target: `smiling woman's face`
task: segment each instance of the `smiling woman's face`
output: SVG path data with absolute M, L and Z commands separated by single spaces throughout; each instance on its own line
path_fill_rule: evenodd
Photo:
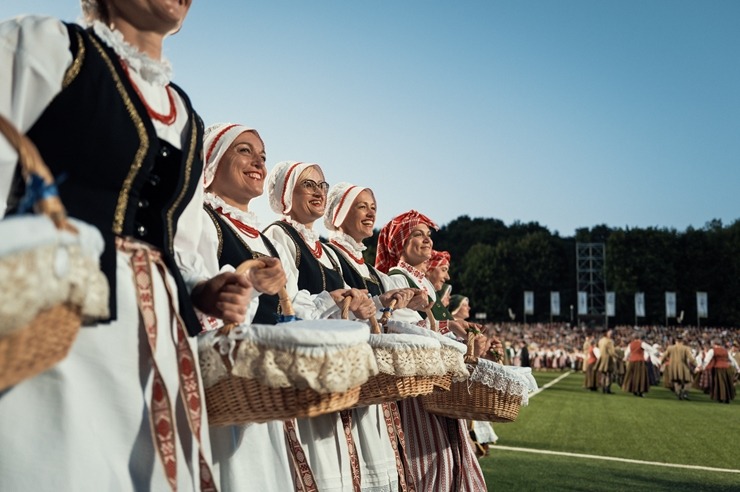
M 326 197 L 328 185 L 325 183 L 323 173 L 318 166 L 310 166 L 303 171 L 296 181 L 292 196 L 292 204 L 289 216 L 298 223 L 306 225 L 310 225 L 323 216 L 326 205 Z
M 401 259 L 410 265 L 418 268 L 431 257 L 433 244 L 431 237 L 431 230 L 426 224 L 419 224 L 413 228 L 404 246 Z
M 242 133 L 235 139 L 221 158 L 213 181 L 208 190 L 219 196 L 231 205 L 244 209 L 250 200 L 263 194 L 266 174 L 265 162 L 266 156 L 262 139 L 254 132 L 248 131 Z
M 365 189 L 356 197 L 341 226 L 340 230 L 354 239 L 355 241 L 360 242 L 367 238 L 372 237 L 376 216 L 376 203 L 371 190 Z

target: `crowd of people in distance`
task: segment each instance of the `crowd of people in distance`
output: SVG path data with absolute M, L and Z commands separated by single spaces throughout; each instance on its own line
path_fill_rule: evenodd
M 611 392 L 612 382 L 638 397 L 648 392 L 649 388 L 660 384 L 674 391 L 679 399 L 688 399 L 688 388 L 693 387 L 711 395 L 714 400 L 725 403 L 732 401 L 736 393 L 734 387 L 740 373 L 740 328 L 675 326 L 617 326 L 608 330 L 598 330 L 584 325 L 572 327 L 569 323 L 488 323 L 485 331 L 496 335 L 505 345 L 505 364 L 528 366 L 536 370 L 553 371 L 584 371 L 584 387 L 594 391 Z

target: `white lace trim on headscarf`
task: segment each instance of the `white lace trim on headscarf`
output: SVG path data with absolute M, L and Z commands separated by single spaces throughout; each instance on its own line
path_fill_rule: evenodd
M 172 68 L 170 62 L 162 57 L 161 61 L 155 60 L 128 43 L 124 39 L 122 33 L 112 30 L 101 21 L 96 20 L 92 22 L 92 27 L 95 33 L 125 61 L 130 68 L 135 71 L 146 81 L 150 83 L 165 86 L 170 83 L 172 72 Z
M 223 212 L 235 219 L 243 223 L 259 230 L 262 230 L 257 216 L 254 212 L 242 210 L 227 203 L 220 197 L 210 192 L 206 192 L 204 196 L 204 201 L 214 209 L 222 208 Z

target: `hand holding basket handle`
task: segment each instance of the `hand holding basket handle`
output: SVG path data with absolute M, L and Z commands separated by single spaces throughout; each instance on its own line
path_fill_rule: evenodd
M 294 316 L 294 312 L 291 301 L 284 286 L 278 290 L 278 296 L 282 314 L 284 316 Z M 252 269 L 261 269 L 267 266 L 265 262 L 258 259 L 253 259 L 242 262 L 236 269 L 236 274 L 245 275 Z M 223 334 L 227 334 L 235 328 L 239 324 L 235 323 L 230 323 L 223 326 L 220 331 Z
M 59 230 L 65 230 L 76 233 L 76 228 L 69 223 L 65 209 L 58 195 L 54 181 L 54 177 L 43 161 L 37 148 L 29 138 L 23 135 L 4 117 L 0 114 L 0 131 L 11 145 L 18 153 L 22 173 L 27 184 L 27 193 L 31 198 L 35 212 L 48 216 Z
M 341 307 L 341 318 L 345 320 L 349 319 L 349 314 L 350 306 L 352 299 L 349 295 L 343 299 Z M 378 334 L 383 333 L 377 319 L 373 316 L 370 316 L 369 320 L 371 329 L 371 333 Z

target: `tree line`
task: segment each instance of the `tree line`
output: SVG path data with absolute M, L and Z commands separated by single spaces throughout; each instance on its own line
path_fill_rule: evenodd
M 574 307 L 574 322 L 577 315 L 577 290 L 576 243 L 604 243 L 606 290 L 616 293 L 615 316 L 609 318 L 609 325 L 635 324 L 634 293 L 645 293 L 645 316 L 637 319 L 638 325 L 665 325 L 665 291 L 676 292 L 677 313 L 684 312 L 683 324 L 697 326 L 696 291 L 707 292 L 709 317 L 700 319 L 701 326 L 740 327 L 740 218 L 727 227 L 719 220 L 711 220 L 699 229 L 690 227 L 683 231 L 666 228 L 612 228 L 605 225 L 577 229 L 573 237 L 562 237 L 536 222 L 506 224 L 499 219 L 461 216 L 442 227 L 433 236 L 435 249 L 449 251 L 452 258 L 450 270 L 452 292 L 470 298 L 471 313 L 486 313 L 487 321 L 510 321 L 509 310 L 513 311 L 517 321 L 523 320 L 523 291 L 534 291 L 534 315 L 527 315 L 527 322 L 546 322 L 550 320 L 550 291 L 560 292 L 560 316 L 553 317 L 553 321 L 571 321 L 570 305 Z M 366 260 L 374 264 L 377 229 L 366 252 Z M 678 324 L 680 320 L 668 318 L 668 324 Z

